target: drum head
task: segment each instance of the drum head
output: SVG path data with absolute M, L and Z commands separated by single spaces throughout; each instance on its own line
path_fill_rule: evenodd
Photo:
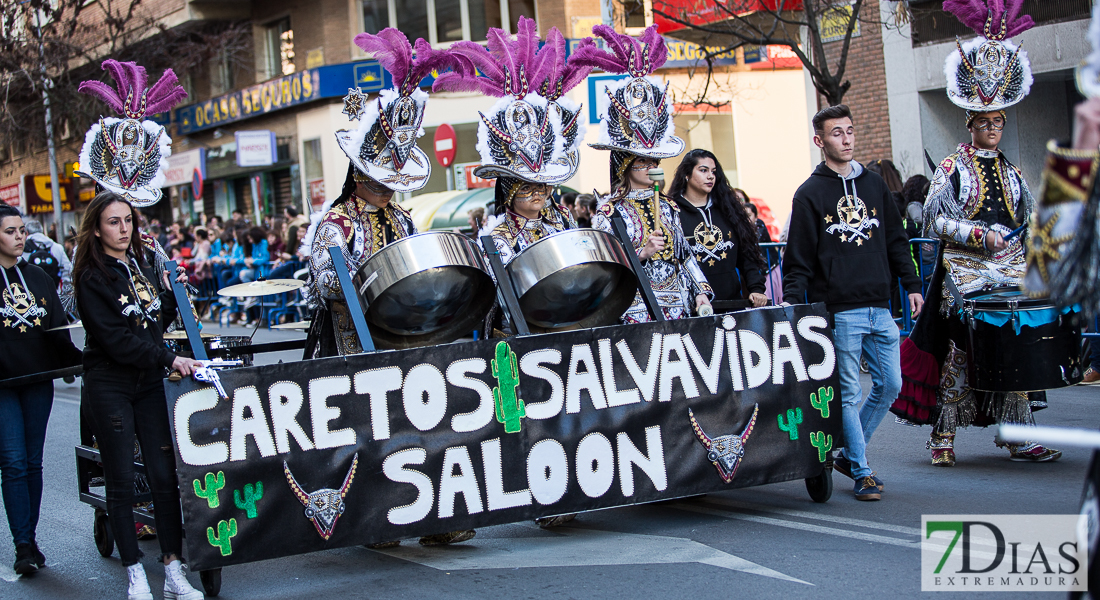
M 487 270 L 481 251 L 469 237 L 448 232 L 427 232 L 405 238 L 387 246 L 369 258 L 356 275 L 355 283 L 367 304 L 365 319 L 371 324 L 372 338 L 380 348 L 399 349 L 451 342 L 471 332 L 487 314 L 495 300 L 495 285 Z
M 528 323 L 544 329 L 585 328 L 615 324 L 634 300 L 637 289 L 637 280 L 621 244 L 606 232 L 589 229 L 577 229 L 556 233 L 529 246 L 508 264 L 507 271 L 516 288 L 521 308 Z
M 1031 310 L 1052 307 L 1046 299 L 1029 297 L 1017 286 L 1006 286 L 985 290 L 971 292 L 964 295 L 964 305 L 970 306 L 977 310 L 997 310 L 1001 311 L 1009 309 L 1014 304 L 1019 309 Z

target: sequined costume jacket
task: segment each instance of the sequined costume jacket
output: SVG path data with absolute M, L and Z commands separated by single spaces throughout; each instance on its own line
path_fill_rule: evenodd
M 966 293 L 999 286 L 1018 285 L 1024 274 L 1027 233 L 1013 238 L 1005 249 L 995 253 L 985 250 L 984 239 L 990 230 L 1006 235 L 1027 220 L 1034 206 L 1034 201 L 1020 170 L 1009 162 L 1000 151 L 980 150 L 968 144 L 960 144 L 957 152 L 944 159 L 934 174 L 924 209 L 925 235 L 944 242 L 944 266 L 961 292 Z M 943 290 L 943 308 L 945 312 L 955 301 Z
M 552 234 L 570 229 L 577 229 L 578 225 L 566 207 L 558 205 L 545 208 L 536 219 L 528 219 L 510 210 L 490 222 L 491 228 L 490 233 L 504 265 L 508 264 L 524 249 L 534 243 Z
M 357 353 L 361 350 L 328 249 L 339 246 L 353 276 L 368 258 L 388 244 L 418 232 L 408 212 L 392 202 L 385 209 L 380 209 L 360 198 L 353 196 L 347 200 L 332 207 L 321 219 L 311 246 L 309 260 L 310 278 L 308 293 L 310 304 L 329 313 L 338 353 L 344 355 Z M 314 357 L 327 356 L 331 353 L 320 350 Z M 325 336 L 327 331 L 319 334 Z
M 670 320 L 690 317 L 695 306 L 695 297 L 702 293 L 712 300 L 715 294 L 698 264 L 683 234 L 679 217 L 679 209 L 671 205 L 662 197 L 660 201 L 661 227 L 666 239 L 666 245 L 663 251 L 643 262 L 643 266 L 648 276 L 654 293 L 666 319 Z M 633 190 L 623 198 L 611 203 L 606 197 L 593 216 L 592 227 L 613 234 L 611 222 L 613 211 L 617 209 L 623 218 L 627 232 L 636 252 L 644 247 L 656 225 L 652 209 L 652 190 Z M 623 318 L 624 323 L 643 323 L 651 320 L 639 291 Z

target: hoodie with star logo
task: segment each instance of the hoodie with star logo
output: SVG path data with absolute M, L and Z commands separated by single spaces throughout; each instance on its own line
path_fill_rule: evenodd
M 158 287 L 153 283 L 154 269 L 148 265 L 138 265 L 131 255 L 129 263 L 107 256 L 104 260 L 107 274 L 92 266 L 75 275 L 76 299 L 86 334 L 86 343 L 83 355 L 84 371 L 120 367 L 145 371 L 171 367 L 175 357 L 163 344 L 163 329 L 176 318 L 176 302 L 170 290 L 158 294 Z
M 43 270 L 20 259 L 15 267 L 4 269 L 0 293 L 0 380 L 59 369 L 80 364 L 81 355 L 72 342 L 69 330 L 47 331 L 66 324 L 67 320 L 53 279 Z
M 921 293 L 921 282 L 915 271 L 909 252 L 908 240 L 900 216 L 883 179 L 878 175 L 864 169 L 860 163 L 852 160 L 850 173 L 843 177 L 822 162 L 796 192 L 792 205 L 791 222 L 783 264 L 784 301 L 792 304 L 824 302 L 832 313 L 868 307 L 888 308 L 892 299 L 890 295 L 892 279 L 900 277 L 903 288 L 910 293 Z

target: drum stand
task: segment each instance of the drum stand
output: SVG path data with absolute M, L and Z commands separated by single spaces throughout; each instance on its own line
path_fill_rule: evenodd
M 623 245 L 629 260 L 637 278 L 642 297 L 653 320 L 657 322 L 665 321 L 662 311 L 657 301 L 646 272 L 642 266 L 628 234 L 622 217 L 617 209 L 612 211 L 611 222 L 615 235 Z
M 506 272 L 495 244 L 491 236 L 486 235 L 480 237 L 482 245 L 485 250 L 488 260 L 496 278 L 498 295 L 502 309 L 506 311 L 518 335 L 527 335 L 531 333 L 517 298 L 511 279 Z M 486 337 L 490 337 L 492 332 L 486 332 Z
M 376 350 L 365 316 L 366 305 L 361 295 L 354 285 L 347 264 L 339 247 L 333 246 L 328 248 L 334 269 L 338 277 L 343 295 L 346 302 L 363 352 L 372 352 Z

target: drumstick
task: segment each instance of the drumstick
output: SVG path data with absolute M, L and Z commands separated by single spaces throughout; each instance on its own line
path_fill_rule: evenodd
M 1003 239 L 1006 243 L 1015 237 L 1022 233 L 1022 231 L 1029 225 L 1025 222 L 1024 224 L 1007 234 Z
M 653 190 L 654 188 L 653 206 L 655 218 L 655 230 L 661 231 L 662 227 L 662 219 L 659 202 L 660 186 L 660 182 L 664 181 L 665 177 L 663 169 L 658 167 L 648 170 L 647 174 L 654 183 Z

